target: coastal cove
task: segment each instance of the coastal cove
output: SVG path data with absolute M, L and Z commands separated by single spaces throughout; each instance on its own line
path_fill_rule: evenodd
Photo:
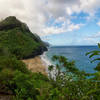
M 96 46 L 53 46 L 55 47 L 48 46 L 49 44 L 41 39 L 36 33 L 31 32 L 26 24 L 20 21 L 15 17 L 14 16 L 10 16 L 0 22 L 0 100 L 100 100 L 100 57 L 99 59 L 100 53 L 100 45 L 98 42 L 98 47 Z M 95 62 L 91 63 L 90 62 L 91 60 Z
M 100 100 L 100 0 L 0 0 L 0 100 Z
M 49 46 L 48 51 L 45 52 L 41 55 L 34 58 L 33 58 L 22 60 L 28 67 L 28 69 L 32 71 L 33 72 L 40 72 L 46 75 L 48 74 L 48 66 L 50 65 L 54 65 L 57 63 L 52 61 L 52 57 L 55 55 L 60 56 L 64 56 L 70 60 L 70 61 L 74 60 L 75 62 L 76 67 L 80 70 L 82 70 L 88 73 L 93 73 L 95 72 L 94 69 L 96 66 L 98 62 L 91 63 L 89 58 L 87 58 L 89 57 L 85 55 L 88 51 L 99 50 L 97 46 L 52 46 L 54 47 L 50 47 Z

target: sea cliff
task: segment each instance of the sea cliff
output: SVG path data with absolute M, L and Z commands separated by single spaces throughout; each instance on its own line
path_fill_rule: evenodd
M 34 73 L 32 72 L 39 72 L 46 76 L 46 67 L 43 63 L 43 62 L 40 57 L 46 50 L 47 52 L 47 44 L 43 41 L 40 38 L 37 34 L 31 32 L 27 25 L 24 23 L 20 21 L 14 16 L 11 16 L 1 21 L 0 22 L 0 100 L 12 100 L 11 98 L 15 96 L 17 88 L 21 88 L 25 85 L 30 83 L 24 82 L 25 84 L 20 83 L 23 84 L 19 86 L 18 86 L 19 82 L 28 80 L 31 79 L 26 77 L 27 76 L 31 77 Z M 34 89 L 32 89 L 34 86 L 31 87 L 27 85 L 24 89 L 28 87 L 29 88 L 31 88 L 30 91 L 31 89 L 34 93 Z M 14 78 L 15 80 L 17 75 L 19 77 L 17 82 L 14 81 Z M 34 74 L 37 76 L 37 73 Z M 21 75 L 23 75 L 24 76 L 19 76 Z M 14 82 L 13 84 L 10 83 Z M 32 80 L 28 81 L 31 82 L 31 81 Z M 28 79 L 25 79 L 26 78 Z M 20 80 L 21 78 L 21 81 Z M 18 85 L 17 83 L 18 82 Z
M 31 32 L 26 24 L 20 21 L 15 17 L 13 16 L 9 16 L 11 17 L 8 17 L 0 22 L 0 50 L 3 52 L 0 52 L 0 55 L 6 55 L 11 54 L 15 56 L 19 59 L 23 59 L 32 58 L 39 55 L 43 54 L 44 51 L 48 51 L 47 50 L 46 44 L 42 41 L 38 35 Z

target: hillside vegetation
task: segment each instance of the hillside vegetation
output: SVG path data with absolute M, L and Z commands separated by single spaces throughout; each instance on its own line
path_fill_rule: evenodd
M 40 73 L 34 73 L 27 69 L 27 67 L 20 59 L 31 57 L 41 54 L 46 50 L 45 43 L 41 41 L 41 39 L 36 35 L 32 34 L 26 25 L 18 20 L 14 17 L 8 17 L 0 23 L 0 100 L 100 100 L 100 57 L 97 58 L 91 61 L 92 62 L 97 61 L 98 59 L 99 62 L 95 69 L 97 73 L 90 74 L 83 71 L 81 71 L 75 66 L 75 62 L 74 61 L 70 61 L 66 58 L 62 56 L 56 56 L 56 55 L 52 57 L 52 60 L 55 61 L 55 65 L 52 65 L 48 67 L 48 77 Z M 100 56 L 100 51 L 92 51 L 85 54 L 90 56 L 88 57 L 90 58 L 95 56 L 97 57 L 97 55 Z M 100 44 L 98 44 L 99 49 L 100 48 Z
M 24 23 L 23 23 L 17 19 L 16 18 L 16 17 L 11 16 L 9 17 L 8 17 L 4 20 L 0 22 L 0 51 L 2 51 L 7 54 L 9 53 L 16 56 L 19 59 L 27 58 L 42 54 L 43 52 L 47 50 L 47 49 L 44 42 L 42 42 L 40 38 L 35 34 L 34 34 L 29 30 L 28 26 Z M 0 56 L 1 55 L 4 53 L 0 52 Z M 3 51 L 7 50 L 6 51 L 6 52 Z

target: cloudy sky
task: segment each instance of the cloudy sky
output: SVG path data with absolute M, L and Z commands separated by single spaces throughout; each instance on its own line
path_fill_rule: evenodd
M 37 33 L 42 39 L 54 45 L 94 45 L 100 42 L 100 0 L 0 0 L 0 19 L 3 19 L 8 16 L 15 16 L 22 21 L 28 24 L 29 27 L 33 33 Z

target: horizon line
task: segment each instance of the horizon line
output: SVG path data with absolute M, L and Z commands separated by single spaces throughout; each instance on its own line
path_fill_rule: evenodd
M 97 45 L 49 45 L 52 46 L 99 46 Z

